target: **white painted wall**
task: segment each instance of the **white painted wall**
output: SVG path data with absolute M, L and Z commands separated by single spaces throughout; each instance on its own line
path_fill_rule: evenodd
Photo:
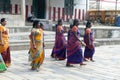
M 100 9 L 103 10 L 115 10 L 116 2 L 116 0 L 101 0 L 100 3 Z M 97 3 L 96 5 L 96 0 L 92 1 L 90 0 L 89 4 L 90 2 L 90 9 L 92 10 L 96 10 Z M 117 9 L 120 10 L 120 0 L 117 0 Z
M 28 12 L 29 10 L 28 14 L 30 12 L 31 14 L 31 10 L 32 2 L 34 0 L 26 0 L 26 5 L 28 5 Z
M 19 5 L 18 6 L 18 12 L 20 15 L 21 11 L 20 13 L 21 10 L 21 7 L 20 2 L 21 4 L 20 0 L 11 0 L 12 8 L 12 13 L 15 13 L 15 4 Z
M 74 0 L 74 8 L 81 9 L 86 9 L 86 0 Z
M 21 1 L 19 0 L 11 0 L 11 4 L 13 5 L 12 10 L 13 14 L 0 14 L 0 19 L 4 17 L 5 18 L 7 19 L 7 25 L 5 26 L 12 27 L 21 27 L 25 26 L 25 21 L 24 23 L 23 17 L 21 13 Z M 18 15 L 14 14 L 15 10 L 15 4 L 17 4 L 19 9 L 18 12 L 18 14 L 16 14 Z M 26 0 L 26 5 L 27 5 L 31 6 L 32 4 L 32 0 Z M 31 11 L 31 7 L 29 7 L 29 11 Z M 25 16 L 24 15 L 24 17 L 25 17 Z
M 12 13 L 15 13 L 15 4 L 17 4 L 19 9 L 18 10 L 19 15 L 21 12 L 21 1 L 19 0 L 11 0 L 12 8 Z M 32 0 L 25 0 L 26 4 L 27 6 L 28 4 L 28 10 L 31 11 Z
M 47 0 L 46 3 L 46 19 L 49 19 L 49 7 L 56 7 L 59 8 L 57 7 L 64 8 L 64 0 Z M 56 11 L 56 15 L 58 13 L 57 9 Z M 53 9 L 52 11 L 51 9 L 52 13 L 51 14 L 53 14 Z M 52 15 L 50 16 L 54 17 Z M 57 18 L 57 15 L 56 16 Z
M 48 19 L 49 15 L 48 16 L 49 12 L 49 6 L 59 8 L 57 7 L 64 8 L 64 0 L 47 0 L 47 7 L 46 12 L 47 10 L 46 15 L 46 19 Z M 82 12 L 83 8 L 86 14 L 86 0 L 74 0 L 74 5 L 75 3 L 74 7 L 74 11 L 76 9 L 81 9 L 81 16 L 82 16 Z M 56 17 L 59 17 L 57 16 L 58 12 L 56 8 L 56 10 Z M 51 10 L 51 14 L 53 14 L 53 10 Z M 77 12 L 77 18 L 78 16 L 78 10 Z M 75 13 L 72 14 L 75 15 Z M 52 17 L 54 16 L 52 15 L 51 15 Z M 61 13 L 62 15 L 62 10 Z M 82 21 L 82 17 L 81 18 Z M 88 1 L 89 1 L 90 0 L 88 0 Z M 74 16 L 73 17 L 74 19 Z
M 6 18 L 7 22 L 7 25 L 5 26 L 10 27 L 23 27 L 25 23 L 24 24 L 22 17 L 21 19 L 21 15 L 17 15 L 5 14 L 0 14 L 0 20 L 2 18 Z
M 50 5 L 53 7 L 64 7 L 64 0 L 50 0 Z
M 0 14 L 0 20 L 2 18 L 6 18 L 7 22 L 7 26 L 6 24 L 7 27 L 12 27 L 17 26 L 15 27 L 23 25 L 24 23 L 22 20 L 20 13 L 20 2 L 21 4 L 20 0 L 11 0 L 12 8 L 12 13 L 15 13 L 15 4 L 18 4 L 19 12 L 18 10 L 19 15 L 15 15 L 7 14 Z
M 103 10 L 115 10 L 116 3 L 114 2 L 103 2 L 101 1 L 100 5 L 100 9 Z M 118 2 L 117 5 L 117 10 L 120 10 L 120 2 Z M 107 7 L 104 6 L 105 4 L 106 6 Z M 112 6 L 111 7 L 111 5 L 112 5 Z
M 80 9 L 85 11 L 85 15 L 86 13 L 86 0 L 74 0 L 74 9 Z M 82 15 L 82 10 L 81 12 L 81 17 Z M 78 12 L 77 11 L 77 13 L 78 13 Z M 85 16 L 84 15 L 84 17 L 85 17 Z M 81 18 L 82 20 L 82 17 Z
M 11 4 L 20 4 L 20 0 L 11 0 Z M 32 0 L 25 0 L 26 4 L 32 5 Z

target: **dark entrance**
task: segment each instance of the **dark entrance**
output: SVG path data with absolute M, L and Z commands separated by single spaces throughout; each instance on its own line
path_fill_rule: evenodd
M 45 13 L 46 9 L 46 0 L 33 0 L 33 12 L 34 16 L 41 19 L 45 19 L 45 18 L 46 14 L 45 16 L 46 12 Z
M 0 12 L 4 12 L 5 13 L 10 12 L 10 0 L 0 0 Z

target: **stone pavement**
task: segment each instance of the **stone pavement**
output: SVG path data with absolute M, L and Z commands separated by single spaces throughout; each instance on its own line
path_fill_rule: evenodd
M 112 45 L 108 46 L 104 46 L 96 47 L 96 52 L 94 56 L 95 62 L 84 62 L 88 65 L 84 66 L 75 65 L 75 66 L 70 68 L 65 66 L 66 62 L 67 61 L 54 61 L 50 56 L 52 49 L 46 49 L 45 52 L 45 60 L 43 64 L 40 68 L 40 70 L 39 72 L 35 71 L 31 71 L 30 68 L 28 60 L 28 55 L 27 50 L 17 51 L 12 51 L 11 54 L 12 59 L 12 63 L 11 67 L 7 68 L 9 69 L 3 73 L 0 73 L 0 80 L 119 80 L 120 78 L 120 45 Z

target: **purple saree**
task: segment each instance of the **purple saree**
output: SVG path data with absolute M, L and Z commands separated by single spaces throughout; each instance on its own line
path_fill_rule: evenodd
M 57 26 L 56 33 L 55 42 L 52 52 L 51 56 L 54 58 L 61 60 L 67 59 L 66 58 L 66 41 L 65 37 L 63 33 L 63 29 L 62 26 Z M 60 31 L 60 32 L 59 33 L 59 31 Z
M 79 40 L 77 39 L 76 38 L 74 34 L 74 30 L 73 29 L 70 31 L 69 31 L 68 35 L 69 33 L 68 37 L 69 37 L 67 45 L 67 63 L 70 64 L 79 64 L 83 62 L 83 59 L 81 46 Z M 78 27 L 76 32 L 75 32 L 77 35 L 78 37 L 80 34 L 80 30 L 79 32 Z M 76 27 L 75 25 L 74 27 Z
M 92 59 L 93 57 L 93 55 L 95 51 L 94 42 L 93 44 L 94 40 L 93 33 L 91 30 L 92 29 L 88 30 L 89 31 L 91 32 L 88 32 L 88 35 L 87 33 L 87 29 L 85 32 L 84 39 L 85 44 L 86 42 L 86 46 L 84 52 L 84 58 L 90 59 L 88 58 Z

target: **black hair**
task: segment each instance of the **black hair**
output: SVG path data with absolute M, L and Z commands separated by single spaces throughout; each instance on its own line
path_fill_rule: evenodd
M 91 22 L 89 21 L 87 21 L 85 31 L 86 29 L 91 27 Z
M 33 23 L 33 28 L 36 28 L 37 25 L 41 23 L 40 22 L 39 20 L 34 20 Z
M 44 26 L 41 22 L 40 24 L 40 28 L 44 29 L 44 27 L 42 26 Z
M 41 22 L 40 25 L 40 26 L 44 26 Z
M 90 28 L 91 26 L 91 22 L 89 21 L 87 21 L 86 26 L 86 28 Z
M 78 19 L 74 19 L 73 24 L 73 26 L 77 25 L 76 26 L 79 24 L 79 20 Z
M 58 19 L 58 23 L 56 24 L 60 25 L 62 23 L 62 19 Z
M 5 17 L 4 19 L 3 17 L 0 22 L 2 23 L 2 22 L 6 21 Z
M 73 25 L 74 24 L 70 24 L 70 29 L 72 29 Z

